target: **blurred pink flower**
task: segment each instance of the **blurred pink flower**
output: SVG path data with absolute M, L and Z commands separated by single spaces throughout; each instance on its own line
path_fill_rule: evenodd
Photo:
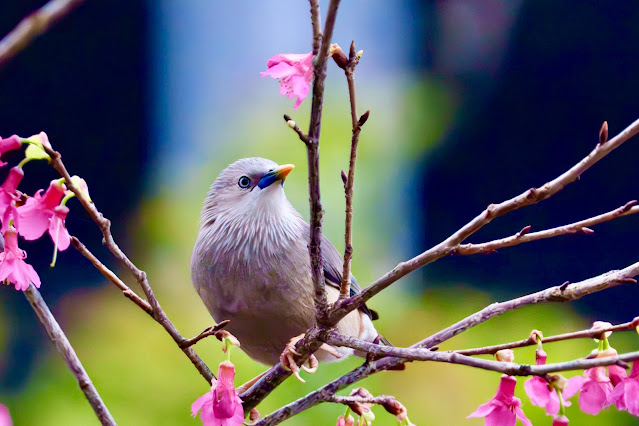
M 11 426 L 13 425 L 8 408 L 2 404 L 0 404 L 0 426 Z
M 294 106 L 295 110 L 307 96 L 310 90 L 310 83 L 313 78 L 313 71 L 312 66 L 313 54 L 311 52 L 307 54 L 279 54 L 274 56 L 267 61 L 267 71 L 259 73 L 263 76 L 270 76 L 280 81 L 280 93 L 287 96 L 290 99 L 298 97 Z
M 532 423 L 527 418 L 520 407 L 522 401 L 518 398 L 514 397 L 514 392 L 516 381 L 514 377 L 502 374 L 501 379 L 496 395 L 488 402 L 479 406 L 476 411 L 470 414 L 467 418 L 478 417 L 485 417 L 485 426 L 514 426 L 518 418 L 525 426 L 532 426 Z
M 555 416 L 553 419 L 553 421 L 552 426 L 568 426 L 569 422 L 569 419 L 564 415 L 562 416 Z
M 238 426 L 243 424 L 244 420 L 244 416 L 242 402 L 235 390 L 233 383 L 235 373 L 235 369 L 233 364 L 227 361 L 220 363 L 218 371 L 218 380 L 212 386 L 211 391 L 203 395 L 192 404 L 191 410 L 194 417 L 201 411 L 200 415 L 204 426 Z
M 546 408 L 546 415 L 556 415 L 559 411 L 559 398 L 555 389 L 549 390 L 548 383 L 540 377 L 536 376 L 527 380 L 524 384 L 524 388 L 533 405 Z M 536 365 L 545 365 L 547 357 L 547 353 L 541 349 L 536 350 Z M 571 402 L 566 402 L 565 406 L 570 406 Z
M 15 285 L 16 290 L 27 290 L 31 281 L 38 289 L 41 283 L 38 275 L 35 271 L 33 267 L 25 262 L 26 254 L 24 251 L 18 248 L 17 231 L 11 226 L 4 234 L 4 252 L 0 254 L 0 281 L 7 280 Z
M 70 243 L 70 237 L 65 225 L 65 220 L 69 210 L 66 206 L 59 205 L 65 194 L 66 188 L 59 180 L 53 180 L 43 196 L 41 189 L 32 197 L 28 199 L 24 205 L 17 208 L 18 214 L 19 225 L 18 229 L 21 235 L 27 240 L 34 240 L 39 238 L 48 230 L 49 234 L 58 250 L 62 251 L 68 248 Z
M 17 220 L 17 213 L 15 205 L 13 201 L 18 199 L 17 188 L 24 175 L 22 168 L 16 166 L 11 168 L 7 177 L 4 182 L 0 187 L 0 220 L 2 223 L 1 231 L 3 232 L 7 230 L 11 218 Z
M 354 419 L 351 415 L 347 418 L 346 418 L 342 415 L 340 416 L 339 416 L 337 421 L 336 426 L 354 426 Z
M 6 152 L 13 150 L 19 149 L 22 145 L 21 140 L 17 135 L 12 135 L 11 137 L 4 139 L 0 138 L 0 156 Z M 0 168 L 8 164 L 0 160 Z
M 569 399 L 578 392 L 581 392 L 579 399 L 579 406 L 582 411 L 589 414 L 596 415 L 604 408 L 608 397 L 613 389 L 610 379 L 606 376 L 606 371 L 605 367 L 595 367 L 584 371 L 584 375 L 571 378 L 567 382 L 563 393 L 564 399 Z
M 630 375 L 615 386 L 614 390 L 609 394 L 606 405 L 614 404 L 620 410 L 626 410 L 635 416 L 639 416 L 639 361 L 634 361 Z

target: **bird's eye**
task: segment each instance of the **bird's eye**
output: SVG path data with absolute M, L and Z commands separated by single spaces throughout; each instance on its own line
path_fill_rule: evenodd
M 249 178 L 245 176 L 243 176 L 239 179 L 238 184 L 238 186 L 241 188 L 247 188 L 249 187 L 251 182 Z

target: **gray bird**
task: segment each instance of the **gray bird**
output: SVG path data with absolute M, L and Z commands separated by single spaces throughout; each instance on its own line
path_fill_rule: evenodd
M 191 275 L 194 286 L 212 316 L 217 322 L 229 319 L 228 331 L 238 338 L 244 351 L 254 360 L 274 366 L 290 339 L 305 332 L 315 320 L 312 278 L 307 245 L 309 241 L 309 226 L 286 198 L 283 187 L 284 180 L 294 166 L 277 164 L 265 158 L 247 158 L 236 161 L 223 170 L 210 188 L 202 209 L 200 227 L 191 260 Z M 338 332 L 372 342 L 379 336 L 371 320 L 377 315 L 364 306 L 348 315 L 337 324 Z M 341 279 L 342 258 L 328 239 L 322 236 L 322 253 L 327 295 L 330 302 L 337 301 Z M 354 353 L 350 348 L 321 348 L 315 354 L 320 361 L 333 361 Z M 361 291 L 355 279 L 352 275 L 351 294 Z

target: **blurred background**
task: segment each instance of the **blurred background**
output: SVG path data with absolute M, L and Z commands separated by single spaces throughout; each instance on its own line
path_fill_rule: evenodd
M 631 3 L 486 0 L 414 1 L 352 0 L 341 5 L 333 40 L 346 49 L 353 38 L 364 54 L 356 73 L 359 112 L 371 109 L 371 117 L 362 131 L 356 177 L 353 271 L 364 286 L 402 261 L 441 241 L 494 202 L 499 202 L 553 179 L 586 155 L 597 144 L 600 124 L 607 119 L 612 137 L 638 117 L 639 9 Z M 72 173 L 87 179 L 95 205 L 112 221 L 115 238 L 139 267 L 145 270 L 165 311 L 185 336 L 195 335 L 212 322 L 190 284 L 189 265 L 201 204 L 211 182 L 226 165 L 241 157 L 261 156 L 298 166 L 287 181 L 286 192 L 296 209 L 308 216 L 305 148 L 280 118 L 287 112 L 304 128 L 308 126 L 310 98 L 296 112 L 273 79 L 260 77 L 268 58 L 278 53 L 308 53 L 312 41 L 307 1 L 243 2 L 111 0 L 86 2 L 0 70 L 0 135 L 30 135 L 44 130 Z M 48 267 L 53 246 L 45 240 L 21 244 L 42 278 L 42 291 L 116 420 L 122 425 L 201 424 L 189 416 L 191 403 L 208 389 L 204 382 L 162 329 L 108 283 L 73 248 L 61 254 L 54 270 Z M 446 258 L 402 280 L 370 304 L 382 316 L 377 326 L 395 345 L 409 345 L 491 303 L 569 281 L 574 282 L 637 262 L 638 219 L 632 216 L 597 226 L 593 236 L 575 235 L 501 250 L 495 255 Z M 0 291 L 0 402 L 9 406 L 16 425 L 86 425 L 98 422 L 21 293 L 8 286 Z M 633 139 L 554 198 L 498 219 L 470 239 L 474 243 L 513 234 L 528 224 L 536 231 L 597 215 L 638 198 L 639 144 Z M 416 424 L 482 425 L 482 420 L 464 418 L 494 395 L 499 379 L 497 374 L 452 365 L 408 364 L 406 372 L 383 373 L 359 383 L 374 393 L 393 394 L 407 406 L 410 418 Z M 568 305 L 536 306 L 507 314 L 444 343 L 443 350 L 487 345 L 522 339 L 535 327 L 548 335 L 588 328 L 593 320 L 628 321 L 637 315 L 635 286 L 623 286 Z M 346 83 L 342 71 L 329 62 L 322 134 L 321 180 L 326 234 L 342 252 L 344 199 L 340 171 L 348 167 L 350 120 Z M 354 359 L 324 366 L 304 384 L 288 380 L 258 407 L 263 415 L 354 368 L 361 360 Z M 73 200 L 66 226 L 137 291 L 134 279 L 119 267 L 102 247 L 99 231 Z M 5 34 L 44 1 L 4 1 L 0 13 L 0 33 Z M 288 421 L 290 425 L 332 424 L 344 408 L 326 403 Z M 590 340 L 546 345 L 550 362 L 582 357 L 596 346 Z M 58 176 L 43 164 L 29 163 L 21 189 L 30 195 Z M 195 347 L 212 369 L 223 359 L 218 341 L 209 338 Z M 249 379 L 264 369 L 236 350 L 237 384 Z M 637 420 L 612 408 L 596 417 L 600 425 L 637 425 Z M 530 406 L 520 381 L 517 391 L 533 424 L 551 424 L 541 408 Z M 637 335 L 617 333 L 610 341 L 619 351 L 637 350 Z M 574 425 L 594 421 L 574 404 L 567 413 Z M 534 363 L 534 349 L 516 350 L 516 362 Z M 395 424 L 394 418 L 377 408 L 377 424 Z M 20 152 L 3 157 L 13 165 L 20 161 Z

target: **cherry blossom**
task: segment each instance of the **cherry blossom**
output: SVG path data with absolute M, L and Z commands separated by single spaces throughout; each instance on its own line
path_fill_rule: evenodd
M 31 282 L 39 289 L 41 283 L 40 279 L 33 267 L 25 262 L 26 254 L 24 251 L 18 248 L 18 234 L 14 227 L 10 227 L 4 234 L 4 252 L 0 254 L 0 281 L 6 280 L 14 285 L 16 289 L 24 291 L 28 288 Z
M 40 190 L 32 197 L 28 199 L 24 205 L 17 208 L 18 214 L 19 225 L 18 229 L 21 235 L 27 240 L 34 240 L 39 238 L 48 230 L 50 236 L 58 250 L 62 251 L 68 248 L 70 243 L 70 237 L 65 225 L 65 220 L 69 210 L 67 206 L 59 205 L 65 194 L 66 188 L 59 180 L 53 180 L 45 193 Z
M 241 401 L 234 388 L 233 381 L 235 374 L 235 367 L 231 362 L 225 361 L 219 364 L 218 375 L 218 380 L 212 383 L 211 391 L 203 395 L 192 404 L 191 410 L 194 417 L 201 411 L 200 415 L 204 426 L 238 426 L 243 424 L 244 420 L 244 415 Z
M 617 384 L 612 392 L 608 396 L 606 404 L 607 405 L 614 403 L 618 410 L 626 410 L 630 413 L 636 416 L 639 416 L 639 361 L 634 361 L 630 375 Z
M 532 424 L 526 416 L 521 408 L 521 400 L 514 396 L 514 392 L 516 384 L 516 380 L 513 376 L 502 375 L 501 380 L 496 395 L 488 402 L 479 406 L 476 411 L 470 414 L 467 418 L 478 417 L 485 417 L 485 426 L 514 426 L 518 418 L 525 426 L 532 426 Z
M 274 56 L 267 61 L 267 71 L 261 73 L 262 77 L 269 76 L 279 80 L 280 84 L 280 93 L 287 96 L 290 99 L 297 97 L 294 107 L 296 110 L 303 100 L 307 97 L 310 90 L 310 83 L 313 78 L 313 71 L 312 66 L 313 54 L 311 52 L 307 54 L 279 54 Z

